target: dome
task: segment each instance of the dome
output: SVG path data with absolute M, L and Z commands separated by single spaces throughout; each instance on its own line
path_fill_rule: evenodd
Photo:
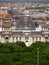
M 23 18 L 17 23 L 16 28 L 16 29 L 21 30 L 35 30 L 36 27 L 34 21 L 29 18 L 25 17 Z

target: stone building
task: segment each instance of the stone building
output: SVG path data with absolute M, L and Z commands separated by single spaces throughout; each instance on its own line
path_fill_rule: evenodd
M 11 24 L 12 20 L 10 19 L 6 20 L 8 21 L 6 22 L 1 21 L 4 19 L 0 18 L 0 24 L 1 22 L 0 26 L 0 30 L 1 28 L 0 33 L 0 41 L 1 43 L 8 42 L 12 42 L 21 41 L 25 42 L 25 45 L 28 46 L 29 46 L 33 43 L 37 41 L 41 41 L 44 42 L 49 41 L 49 24 L 45 24 L 47 23 L 45 22 L 36 21 L 36 22 L 29 17 L 25 16 L 21 18 L 18 22 L 16 21 L 17 23 L 16 22 L 16 26 L 12 26 L 16 28 L 12 28 Z M 14 22 L 14 21 L 13 20 L 13 22 Z M 2 25 L 1 26 L 1 24 L 2 24 Z

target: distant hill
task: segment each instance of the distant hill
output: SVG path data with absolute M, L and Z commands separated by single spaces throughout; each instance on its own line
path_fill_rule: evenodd
M 49 0 L 0 0 L 0 2 L 49 2 Z

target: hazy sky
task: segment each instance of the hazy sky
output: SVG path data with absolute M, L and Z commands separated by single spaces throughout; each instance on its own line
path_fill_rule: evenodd
M 38 2 L 36 1 L 43 2 L 49 2 L 49 0 L 0 0 L 1 2 L 4 1 L 15 1 L 19 2 L 17 1 L 21 2 L 23 1 L 30 2 L 28 1 L 34 2 Z

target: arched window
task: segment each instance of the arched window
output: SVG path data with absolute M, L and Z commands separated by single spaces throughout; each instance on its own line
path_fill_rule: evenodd
M 48 39 L 48 37 L 45 37 L 45 39 Z
M 47 43 L 48 39 L 48 35 L 45 36 L 45 40 Z
M 7 35 L 5 38 L 6 43 L 7 42 L 9 42 L 9 37 Z
M 10 39 L 8 38 L 10 37 L 5 37 L 6 40 Z

